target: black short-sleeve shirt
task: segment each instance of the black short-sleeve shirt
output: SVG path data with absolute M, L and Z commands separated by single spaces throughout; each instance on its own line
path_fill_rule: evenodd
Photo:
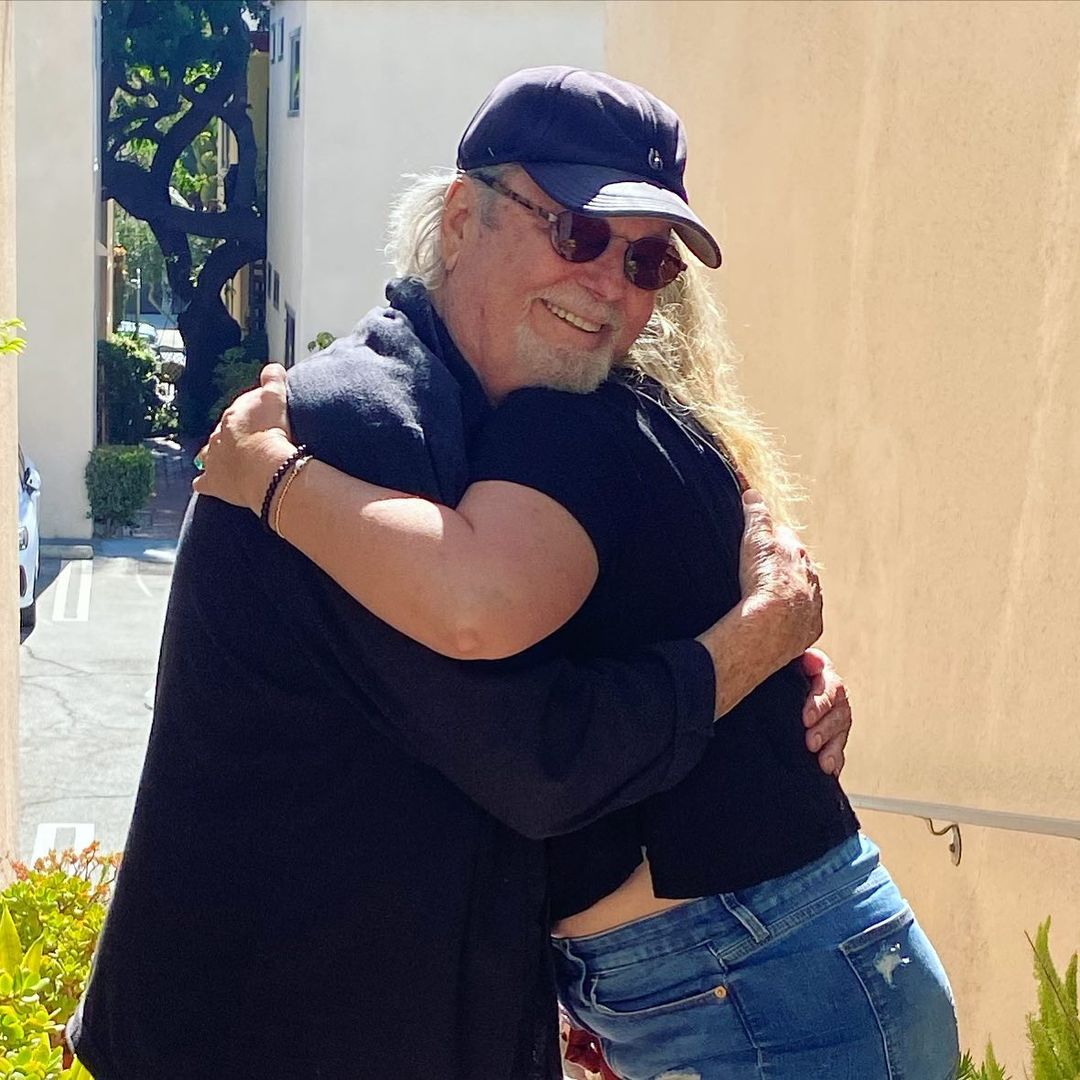
M 505 480 L 535 488 L 562 504 L 590 535 L 599 559 L 599 578 L 585 604 L 559 632 L 560 646 L 572 654 L 619 653 L 653 640 L 698 635 L 739 601 L 738 560 L 743 521 L 740 490 L 730 467 L 711 442 L 691 422 L 663 404 L 659 385 L 615 377 L 588 396 L 545 389 L 525 389 L 508 396 L 487 426 L 473 456 L 472 480 Z M 797 665 L 789 665 L 762 684 L 725 718 L 702 762 L 673 789 L 549 844 L 553 917 L 560 918 L 579 912 L 617 888 L 639 864 L 646 850 L 658 896 L 684 898 L 743 888 L 797 869 L 851 835 L 859 825 L 837 781 L 823 774 L 805 746 L 801 713 L 807 687 Z

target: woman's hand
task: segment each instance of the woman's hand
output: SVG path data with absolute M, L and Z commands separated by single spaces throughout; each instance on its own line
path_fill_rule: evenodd
M 197 456 L 204 469 L 192 484 L 195 491 L 260 513 L 268 485 L 275 471 L 295 451 L 288 423 L 284 367 L 271 363 L 262 369 L 260 387 L 244 393 L 229 406 L 207 444 Z
M 845 764 L 845 750 L 852 722 L 852 715 L 846 687 L 828 656 L 820 650 L 810 649 L 803 654 L 802 668 L 809 681 L 809 693 L 803 709 L 803 720 L 806 727 L 806 743 L 808 750 L 817 755 L 820 768 L 829 775 L 839 776 Z

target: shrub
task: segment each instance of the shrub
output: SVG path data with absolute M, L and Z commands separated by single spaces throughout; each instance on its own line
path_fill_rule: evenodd
M 315 338 L 307 343 L 309 353 L 323 350 L 329 347 L 336 339 L 336 335 L 328 331 L 320 331 L 316 333 Z
M 38 861 L 33 868 L 12 862 L 16 881 L 0 894 L 0 1077 L 4 1080 L 92 1080 L 89 1073 L 66 1053 L 62 1044 L 63 1021 L 71 1016 L 89 973 L 91 957 L 104 917 L 109 891 L 120 856 L 102 856 L 95 844 L 78 854 L 69 851 Z
M 265 362 L 259 359 L 254 360 L 246 359 L 241 348 L 226 350 L 215 369 L 213 379 L 219 395 L 210 409 L 209 418 L 212 425 L 216 425 L 224 411 L 239 394 L 258 385 L 260 372 Z
M 970 1053 L 965 1053 L 960 1063 L 957 1075 L 957 1080 L 1011 1080 L 996 1060 L 993 1049 L 992 1044 L 988 1044 L 986 1050 L 986 1061 L 980 1068 L 976 1068 Z
M 169 401 L 159 401 L 155 407 L 151 420 L 151 434 L 158 436 L 173 436 L 177 434 L 179 429 L 179 413 L 174 399 Z
M 1073 953 L 1063 977 L 1058 973 L 1050 954 L 1048 942 L 1050 923 L 1049 917 L 1038 929 L 1034 942 L 1028 934 L 1034 957 L 1034 972 L 1038 987 L 1038 1011 L 1027 1016 L 1028 1036 L 1032 1051 L 1032 1070 L 1024 1074 L 1034 1080 L 1076 1080 L 1080 1075 L 1080 1012 L 1078 1008 L 1078 955 Z M 958 1080 L 1010 1080 L 1003 1068 L 996 1060 L 992 1046 L 988 1043 L 986 1061 L 978 1070 L 969 1054 L 965 1054 L 958 1072 Z
M 145 506 L 153 489 L 155 471 L 153 456 L 144 446 L 99 446 L 92 451 L 85 472 L 86 487 L 93 520 L 102 523 L 108 536 L 118 527 L 134 523 L 134 515 Z
M 98 378 L 103 410 L 102 425 L 102 440 L 115 445 L 137 445 L 150 434 L 155 411 L 160 403 L 156 393 L 157 377 L 157 360 L 144 343 L 133 337 L 117 336 L 110 340 L 98 342 Z
M 8 354 L 17 355 L 25 348 L 26 340 L 18 335 L 18 331 L 25 328 L 23 322 L 16 318 L 0 319 L 0 355 Z
M 220 394 L 209 410 L 210 425 L 216 425 L 224 411 L 238 395 L 258 385 L 260 372 L 268 361 L 268 341 L 265 331 L 257 330 L 247 335 L 239 346 L 224 351 L 214 371 L 213 381 Z

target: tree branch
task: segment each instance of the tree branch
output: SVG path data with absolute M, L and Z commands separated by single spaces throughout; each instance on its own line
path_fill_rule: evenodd
M 202 294 L 209 292 L 216 296 L 228 281 L 243 267 L 252 261 L 253 254 L 248 244 L 226 243 L 214 249 L 207 258 L 199 272 L 197 282 L 197 290 Z
M 234 205 L 239 208 L 250 208 L 256 203 L 256 168 L 258 151 L 252 122 L 245 99 L 242 103 L 238 102 L 231 103 L 222 113 L 222 119 L 232 130 L 237 140 L 238 160 L 235 186 L 229 206 Z
M 194 284 L 191 279 L 192 262 L 190 245 L 186 234 L 159 230 L 150 225 L 164 257 L 166 272 L 171 290 L 185 308 L 191 303 L 194 291 Z

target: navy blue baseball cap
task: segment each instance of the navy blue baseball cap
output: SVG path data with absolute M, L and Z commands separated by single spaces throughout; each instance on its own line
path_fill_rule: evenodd
M 592 216 L 656 217 L 670 221 L 675 232 L 702 263 L 714 269 L 722 263 L 718 244 L 690 207 L 684 184 L 686 141 L 679 118 L 670 107 L 642 88 L 606 74 L 567 67 L 553 66 L 521 70 L 500 81 L 472 119 L 458 147 L 457 165 L 463 172 L 506 163 L 519 163 L 542 190 L 562 206 Z

